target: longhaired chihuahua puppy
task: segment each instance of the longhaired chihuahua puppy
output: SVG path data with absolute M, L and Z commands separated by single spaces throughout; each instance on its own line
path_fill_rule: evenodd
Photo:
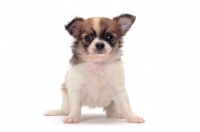
M 144 119 L 138 116 L 132 112 L 129 102 L 128 96 L 125 87 L 125 80 L 123 64 L 121 59 L 122 53 L 120 49 L 122 46 L 122 38 L 130 28 L 134 22 L 136 18 L 135 16 L 128 14 L 123 14 L 112 19 L 101 17 L 96 17 L 85 19 L 77 17 L 75 18 L 64 27 L 75 40 L 72 46 L 72 51 L 73 55 L 68 68 L 66 77 L 61 89 L 62 91 L 62 102 L 61 109 L 57 110 L 49 110 L 43 114 L 47 116 L 64 115 L 69 115 L 62 121 L 65 123 L 75 123 L 79 122 L 81 114 L 81 106 L 88 106 L 91 108 L 99 107 L 103 107 L 106 112 L 106 115 L 110 117 L 123 118 L 132 123 L 145 123 Z

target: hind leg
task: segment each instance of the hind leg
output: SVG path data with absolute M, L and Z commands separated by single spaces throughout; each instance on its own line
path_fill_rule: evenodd
M 105 108 L 106 110 L 106 116 L 111 117 L 119 118 L 123 118 L 119 111 L 118 110 L 114 102 L 110 102 L 112 103 Z
M 45 116 L 51 116 L 64 115 L 68 115 L 69 113 L 69 99 L 67 90 L 65 84 L 63 83 L 62 87 L 61 91 L 62 89 L 62 102 L 61 109 L 53 110 L 49 110 L 44 113 Z

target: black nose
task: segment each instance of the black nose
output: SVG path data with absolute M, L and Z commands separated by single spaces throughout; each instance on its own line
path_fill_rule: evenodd
M 95 45 L 98 50 L 102 50 L 105 46 L 105 44 L 100 42 L 99 43 L 95 43 L 97 44 Z

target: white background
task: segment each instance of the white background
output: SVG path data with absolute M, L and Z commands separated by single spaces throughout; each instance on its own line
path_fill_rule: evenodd
M 18 0 L 14 1 L 8 0 L 1 0 L 0 3 L 0 132 L 15 131 L 25 132 L 32 131 L 48 131 L 63 132 L 80 130 L 84 131 L 89 130 L 97 131 L 101 130 L 106 131 L 132 131 L 143 132 L 147 131 L 160 132 L 179 132 L 183 131 L 200 132 L 200 52 L 200 2 L 197 0 L 190 1 L 182 0 L 162 0 L 143 1 L 125 0 L 121 1 L 103 0 L 96 1 L 92 0 L 75 0 L 71 1 L 45 0 Z M 96 16 L 113 17 L 123 13 L 129 13 L 137 16 L 135 23 L 127 34 L 124 40 L 124 54 L 123 58 L 125 66 L 126 76 L 126 85 L 133 111 L 146 119 L 146 124 L 131 124 L 122 119 L 106 118 L 101 109 L 95 109 L 83 108 L 81 123 L 75 124 L 62 124 L 63 116 L 51 117 L 47 117 L 43 116 L 43 112 L 49 109 L 56 109 L 60 107 L 61 97 L 60 86 L 64 79 L 69 58 L 71 57 L 71 53 L 70 46 L 73 40 L 65 30 L 63 26 L 76 16 L 87 18 Z

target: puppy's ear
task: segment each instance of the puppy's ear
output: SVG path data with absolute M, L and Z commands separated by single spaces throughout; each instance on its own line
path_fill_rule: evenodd
M 128 14 L 123 14 L 114 18 L 112 19 L 117 22 L 118 26 L 118 33 L 120 36 L 124 36 L 128 30 L 129 30 L 131 26 L 134 22 L 136 18 L 135 16 Z
M 79 36 L 81 28 L 81 25 L 83 21 L 83 18 L 77 17 L 75 18 L 70 22 L 66 25 L 65 24 L 65 28 L 69 33 L 69 34 L 76 38 Z

